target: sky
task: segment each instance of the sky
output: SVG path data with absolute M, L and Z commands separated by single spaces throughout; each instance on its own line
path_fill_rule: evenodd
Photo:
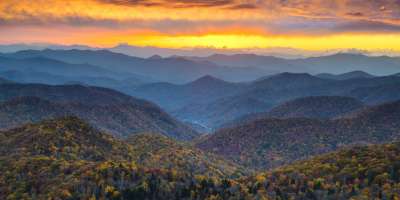
M 150 46 L 166 48 L 194 48 L 200 47 L 226 49 L 277 48 L 293 48 L 314 51 L 320 51 L 334 49 L 357 49 L 369 51 L 380 51 L 385 50 L 400 52 L 400 0 L 68 0 L 0 0 L 0 44 L 27 43 L 48 43 L 69 45 L 78 44 L 100 47 L 111 47 L 121 43 L 138 46 Z

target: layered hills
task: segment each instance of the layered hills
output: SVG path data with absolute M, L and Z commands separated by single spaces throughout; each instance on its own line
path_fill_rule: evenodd
M 292 162 L 299 159 L 304 159 L 311 156 L 332 151 L 344 146 L 357 144 L 390 142 L 399 138 L 400 102 L 395 102 L 369 108 L 357 113 L 351 117 L 332 120 L 324 120 L 305 118 L 297 118 L 279 119 L 263 118 L 241 124 L 233 127 L 221 129 L 197 142 L 197 147 L 210 152 L 223 156 L 243 165 L 257 168 L 274 167 Z
M 153 168 L 160 168 L 173 170 L 177 170 L 177 168 L 186 172 L 194 174 L 201 174 L 210 177 L 224 177 L 228 176 L 233 177 L 239 177 L 250 171 L 231 162 L 226 161 L 223 157 L 216 156 L 216 155 L 204 152 L 187 143 L 180 142 L 159 134 L 148 133 L 144 133 L 131 136 L 124 141 L 128 142 L 133 148 L 134 152 L 136 152 L 138 157 L 137 164 Z
M 160 168 L 154 163 L 158 155 L 166 155 L 163 150 L 170 151 L 180 156 L 185 147 L 162 136 L 149 134 L 136 136 L 128 139 L 130 144 L 98 131 L 74 116 L 61 119 L 45 121 L 37 124 L 31 124 L 0 133 L 0 170 L 4 172 L 0 178 L 0 197 L 6 199 L 38 198 L 43 199 L 94 199 L 98 198 L 109 199 L 235 199 L 255 199 L 259 198 L 286 199 L 294 198 L 305 199 L 398 199 L 399 175 L 400 165 L 398 161 L 400 153 L 399 143 L 348 148 L 301 161 L 269 171 L 260 172 L 235 179 L 221 177 L 211 173 L 204 175 L 196 174 L 197 170 L 190 171 L 191 164 L 179 162 L 173 167 L 175 160 L 163 159 Z M 161 168 L 170 162 L 168 169 Z M 148 143 L 141 143 L 144 139 Z M 152 167 L 145 167 L 146 163 Z
M 53 86 L 36 84 L 4 84 L 0 86 L 0 98 L 3 102 L 0 105 L 0 110 L 2 117 L 0 121 L 1 128 L 5 129 L 15 127 L 21 124 L 29 122 L 37 122 L 44 119 L 69 115 L 74 115 L 86 120 L 92 125 L 115 135 L 124 137 L 136 133 L 147 131 L 160 133 L 176 139 L 187 140 L 197 137 L 197 133 L 173 118 L 163 111 L 156 105 L 141 99 L 134 98 L 116 91 L 109 89 L 76 85 Z
M 98 130 L 76 117 L 66 117 L 58 119 L 44 121 L 34 124 L 29 124 L 10 130 L 0 132 L 0 169 L 5 173 L 0 176 L 0 198 L 29 198 L 33 196 L 37 198 L 61 198 L 65 199 L 76 198 L 84 199 L 97 198 L 124 198 L 133 199 L 137 198 L 164 199 L 169 199 L 177 197 L 194 198 L 201 195 L 209 196 L 213 194 L 201 190 L 198 186 L 207 187 L 203 181 L 217 184 L 216 179 L 242 175 L 242 170 L 235 165 L 211 154 L 203 153 L 193 147 L 179 143 L 159 135 L 139 135 L 130 138 L 126 142 Z M 191 194 L 192 191 L 198 191 L 198 194 Z
M 354 98 L 349 97 L 331 96 L 313 96 L 309 97 L 304 97 L 292 100 L 281 104 L 269 110 L 268 112 L 251 114 L 241 117 L 230 122 L 224 125 L 225 126 L 233 125 L 240 123 L 257 119 L 268 118 L 278 118 L 282 119 L 293 118 L 302 118 L 325 119 L 331 119 L 341 117 L 346 115 L 357 111 L 362 109 L 366 107 L 361 101 Z
M 391 101 L 395 101 L 400 99 L 398 90 L 400 82 L 400 78 L 395 76 L 350 79 L 342 80 L 323 79 L 307 74 L 284 73 L 247 83 L 232 83 L 220 81 L 205 77 L 199 80 L 210 80 L 208 81 L 196 81 L 196 89 L 190 87 L 191 83 L 182 85 L 160 84 L 144 85 L 134 90 L 132 94 L 155 102 L 174 116 L 183 121 L 187 121 L 193 124 L 199 124 L 211 130 L 221 127 L 221 125 L 229 122 L 233 119 L 237 119 L 249 114 L 267 112 L 275 107 L 298 98 L 305 98 L 311 96 L 338 96 L 354 98 L 367 105 L 375 105 Z M 331 101 L 326 103 L 331 106 Z
M 45 50 L 27 50 L 14 53 L 3 54 L 4 57 L 16 59 L 31 59 L 37 57 L 62 61 L 62 62 L 74 64 L 88 64 L 100 67 L 104 69 L 125 74 L 137 75 L 151 79 L 165 82 L 178 83 L 182 84 L 196 79 L 206 75 L 211 75 L 220 77 L 226 80 L 239 81 L 248 81 L 261 76 L 266 73 L 264 71 L 257 68 L 235 68 L 223 66 L 220 66 L 210 62 L 194 61 L 182 58 L 174 57 L 168 58 L 154 59 L 150 58 L 148 59 L 130 56 L 124 54 L 116 53 L 106 50 L 53 50 L 47 49 Z
M 363 71 L 352 71 L 350 72 L 349 72 L 341 74 L 333 74 L 325 73 L 317 74 L 316 76 L 320 78 L 338 80 L 343 80 L 354 79 L 371 78 L 376 77 L 372 75 Z
M 400 164 L 399 162 L 400 144 L 396 142 L 382 145 L 375 145 L 354 147 L 327 154 L 321 155 L 311 159 L 302 161 L 270 171 L 245 179 L 244 184 L 250 184 L 255 197 L 262 196 L 273 199 L 360 199 L 396 199 L 399 195 L 398 189 L 400 180 L 399 175 Z
M 1 133 L 3 139 L 1 143 L 0 151 L 2 156 L 24 156 L 31 157 L 40 155 L 45 156 L 68 160 L 86 160 L 95 161 L 115 159 L 116 160 L 132 160 L 134 155 L 131 147 L 107 134 L 102 133 L 93 128 L 89 125 L 78 118 L 74 117 L 65 117 L 58 120 L 50 120 L 35 124 L 29 124 L 13 129 Z

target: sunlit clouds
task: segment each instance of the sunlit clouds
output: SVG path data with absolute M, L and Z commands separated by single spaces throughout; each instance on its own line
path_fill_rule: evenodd
M 288 47 L 312 50 L 319 50 L 339 48 L 354 48 L 367 50 L 382 49 L 400 50 L 400 1 L 396 0 L 249 0 L 105 0 L 76 0 L 72 1 L 50 0 L 6 0 L 0 2 L 0 43 L 26 43 L 35 42 L 69 44 L 84 44 L 96 46 L 111 46 L 121 43 L 126 43 L 139 46 L 151 46 L 177 48 L 188 47 L 248 48 Z

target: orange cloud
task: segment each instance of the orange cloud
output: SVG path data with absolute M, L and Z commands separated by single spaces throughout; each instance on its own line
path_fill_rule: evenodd
M 334 48 L 354 48 L 367 49 L 386 48 L 397 49 L 400 32 L 400 4 L 398 0 L 333 0 L 329 1 L 313 0 L 76 0 L 72 1 L 58 0 L 9 0 L 0 2 L 0 43 L 27 42 L 76 43 L 107 46 L 125 42 L 135 45 L 170 47 L 176 48 L 202 46 L 214 46 L 220 48 L 240 48 L 289 47 L 316 50 Z M 388 42 L 385 38 L 391 38 L 392 42 Z

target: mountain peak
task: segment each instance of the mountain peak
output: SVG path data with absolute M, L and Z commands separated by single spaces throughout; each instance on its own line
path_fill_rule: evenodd
M 291 88 L 292 89 L 297 88 L 308 87 L 314 85 L 321 84 L 329 80 L 322 79 L 311 75 L 307 73 L 292 73 L 284 72 L 286 73 L 282 73 L 275 75 L 271 76 L 271 77 L 254 82 L 254 86 L 259 88 L 263 88 L 278 89 L 278 88 L 283 89 L 283 88 L 287 89 Z
M 284 73 L 280 73 L 274 76 L 307 76 L 311 77 L 313 76 L 307 73 L 298 73 L 286 72 L 282 72 Z
M 359 75 L 372 77 L 374 76 L 366 72 L 360 70 L 356 70 L 354 71 L 349 72 L 341 74 L 344 75 L 348 75 L 352 74 L 355 75 Z
M 163 57 L 160 57 L 162 56 L 155 54 L 157 55 L 154 55 L 148 58 L 150 60 L 156 60 L 163 59 Z
M 374 76 L 370 74 L 360 70 L 355 70 L 357 71 L 351 71 L 346 73 L 340 74 L 334 74 L 324 73 L 316 75 L 317 77 L 325 79 L 340 80 L 356 79 L 363 78 L 373 78 Z
M 190 84 L 194 85 L 192 84 L 205 84 L 218 83 L 216 84 L 221 83 L 226 83 L 226 81 L 222 80 L 210 75 L 205 75 L 190 83 Z
M 313 76 L 307 73 L 299 73 L 283 72 L 285 73 L 280 73 L 272 76 L 266 79 L 266 80 L 271 79 L 289 79 L 293 80 L 302 79 L 320 79 L 318 78 Z

